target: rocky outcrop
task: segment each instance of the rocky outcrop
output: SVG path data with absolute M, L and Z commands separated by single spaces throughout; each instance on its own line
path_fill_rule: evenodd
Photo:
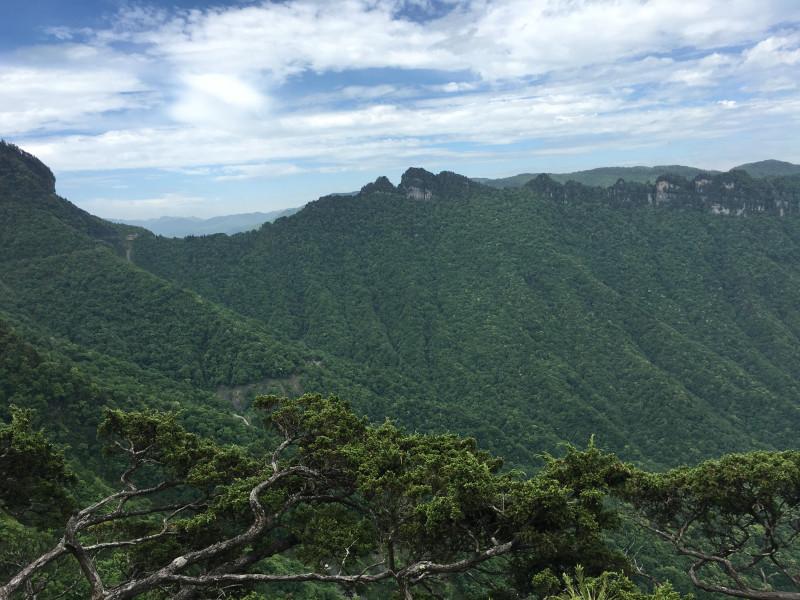
M 758 214 L 770 214 L 782 217 L 789 215 L 800 215 L 800 176 L 780 177 L 768 179 L 754 179 L 742 170 L 718 174 L 701 174 L 690 180 L 676 175 L 662 175 L 652 184 L 633 183 L 622 180 L 607 188 L 586 186 L 572 181 L 562 185 L 546 175 L 539 175 L 524 186 L 540 197 L 564 203 L 602 203 L 615 206 L 648 206 L 700 211 L 718 215 L 743 216 Z
M 376 193 L 396 193 L 397 189 L 389 180 L 386 176 L 380 176 L 373 182 L 366 185 L 361 188 L 360 193 L 364 195 Z
M 466 177 L 447 171 L 442 171 L 437 175 L 420 168 L 410 168 L 403 174 L 398 190 L 408 198 L 423 201 L 427 201 L 443 197 L 464 197 L 481 185 Z

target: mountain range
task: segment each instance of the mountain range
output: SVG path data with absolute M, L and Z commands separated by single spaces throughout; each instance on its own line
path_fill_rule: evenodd
M 205 219 L 194 217 L 186 217 L 164 216 L 158 218 L 134 220 L 128 219 L 115 219 L 115 222 L 144 228 L 158 235 L 175 238 L 216 234 L 221 233 L 230 235 L 259 228 L 263 223 L 274 221 L 279 218 L 292 215 L 303 207 L 292 208 L 267 212 L 261 212 L 245 213 L 217 216 Z
M 618 179 L 610 186 L 589 186 L 540 174 L 515 189 L 491 187 L 454 173 L 409 168 L 396 186 L 383 176 L 354 194 L 323 196 L 292 215 L 240 234 L 168 238 L 140 227 L 104 221 L 56 195 L 54 174 L 42 162 L 11 144 L 0 144 L 0 418 L 8 422 L 13 406 L 34 410 L 33 422 L 63 449 L 80 481 L 76 500 L 85 504 L 108 492 L 117 465 L 103 456 L 95 433 L 105 408 L 174 411 L 185 428 L 219 442 L 236 444 L 258 454 L 268 442 L 253 425 L 259 417 L 250 405 L 257 394 L 293 396 L 308 392 L 339 395 L 375 423 L 389 417 L 413 432 L 451 431 L 476 437 L 482 446 L 504 457 L 506 465 L 531 472 L 566 441 L 584 447 L 589 440 L 642 467 L 658 470 L 738 451 L 796 448 L 800 413 L 800 175 L 753 177 L 743 168 L 725 173 L 662 174 L 645 183 Z M 645 570 L 686 590 L 690 585 L 664 548 L 628 532 L 614 542 L 620 547 L 641 546 Z M 12 521 L 0 521 L 0 528 L 34 544 L 48 534 Z
M 180 406 L 191 424 L 229 440 L 247 434 L 248 403 L 256 393 L 339 393 L 373 419 L 391 418 L 420 431 L 449 429 L 472 435 L 519 467 L 536 466 L 539 453 L 566 441 L 583 445 L 593 433 L 601 444 L 640 464 L 659 468 L 738 450 L 794 446 L 800 415 L 800 176 L 756 179 L 741 171 L 684 178 L 666 174 L 650 184 L 620 182 L 606 189 L 539 176 L 518 189 L 494 189 L 453 173 L 408 169 L 397 186 L 382 177 L 352 196 L 325 196 L 289 217 L 239 235 L 171 239 L 89 215 L 55 194 L 53 173 L 33 157 L 6 143 L 0 147 L 0 315 L 4 335 L 31 356 L 32 371 L 48 364 L 48 378 L 34 382 L 20 375 L 4 377 L 3 400 L 39 407 L 42 423 L 71 445 L 92 445 L 84 436 L 97 404 Z M 75 377 L 92 394 L 80 401 L 62 390 L 76 388 Z
M 176 238 L 219 234 L 231 235 L 259 228 L 263 224 L 298 212 L 302 207 L 266 212 L 243 213 L 217 216 L 209 218 L 165 216 L 148 219 L 112 219 L 115 222 L 144 228 L 160 236 Z M 681 165 L 665 165 L 650 167 L 641 166 L 631 167 L 606 167 L 568 173 L 548 174 L 553 180 L 563 183 L 572 181 L 591 186 L 611 187 L 620 179 L 630 182 L 646 183 L 666 174 L 673 174 L 691 178 L 703 173 L 720 173 Z M 753 177 L 770 177 L 800 174 L 800 165 L 776 160 L 767 160 L 740 165 L 730 170 L 743 170 Z M 500 179 L 472 178 L 477 182 L 494 188 L 521 187 L 541 173 L 524 173 Z M 337 196 L 353 196 L 357 192 L 330 195 Z
M 611 186 L 620 179 L 643 183 L 655 181 L 660 175 L 673 174 L 691 178 L 703 173 L 716 174 L 720 172 L 681 165 L 662 165 L 660 166 L 605 167 L 566 173 L 548 173 L 550 177 L 559 182 L 573 181 L 591 186 Z M 730 170 L 743 170 L 753 177 L 766 177 L 800 175 L 800 166 L 789 162 L 774 160 L 765 160 L 737 166 Z M 523 173 L 513 176 L 495 179 L 485 178 L 473 178 L 478 182 L 495 188 L 520 187 L 541 173 Z

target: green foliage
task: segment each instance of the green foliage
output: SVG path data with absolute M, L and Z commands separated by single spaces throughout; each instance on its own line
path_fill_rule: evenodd
M 548 596 L 548 600 L 681 600 L 682 596 L 673 590 L 669 583 L 657 586 L 652 593 L 644 593 L 624 574 L 616 572 L 606 572 L 597 577 L 586 577 L 582 567 L 578 566 L 575 571 L 575 579 L 567 574 L 562 575 L 565 588 L 560 594 Z M 692 598 L 691 594 L 685 598 Z
M 450 434 L 408 434 L 389 422 L 375 426 L 358 416 L 340 398 L 305 395 L 295 399 L 265 397 L 256 402 L 276 438 L 274 452 L 263 454 L 234 446 L 224 446 L 186 431 L 171 413 L 106 411 L 99 428 L 109 459 L 121 473 L 121 490 L 83 510 L 69 522 L 65 535 L 73 547 L 81 543 L 85 553 L 97 552 L 98 577 L 115 584 L 156 574 L 169 565 L 186 565 L 195 575 L 245 571 L 273 574 L 314 571 L 349 576 L 382 572 L 376 590 L 404 592 L 424 580 L 427 589 L 449 589 L 436 574 L 455 575 L 487 561 L 493 564 L 497 580 L 513 591 L 519 578 L 528 587 L 534 563 L 537 569 L 570 566 L 577 556 L 599 563 L 607 554 L 602 537 L 616 523 L 600 498 L 626 481 L 627 467 L 593 447 L 582 453 L 572 448 L 563 459 L 549 458 L 547 467 L 531 478 L 514 471 L 501 471 L 501 460 L 478 448 L 474 440 Z M 18 449 L 17 464 L 41 464 L 43 437 L 35 432 L 33 441 Z M 280 586 L 279 591 L 293 589 L 321 597 L 337 597 L 320 586 Z M 21 445 L 30 436 L 25 414 L 20 414 L 12 426 Z M 156 594 L 156 587 L 177 595 L 178 586 L 156 582 L 142 586 L 141 593 Z M 520 556 L 522 561 L 507 563 L 492 558 L 508 553 Z M 79 584 L 81 576 L 73 570 L 58 579 Z M 369 593 L 372 588 L 356 580 L 348 585 Z M 250 535 L 259 514 L 263 517 L 257 536 Z M 57 455 L 56 466 L 64 467 L 63 458 Z
M 43 525 L 62 522 L 73 506 L 72 500 L 66 488 L 75 479 L 67 466 L 63 453 L 47 440 L 41 431 L 33 429 L 31 421 L 31 411 L 11 406 L 11 422 L 7 424 L 0 423 L 0 514 L 4 512 L 13 516 L 22 523 Z
M 800 532 L 800 451 L 784 451 L 729 455 L 716 460 L 706 461 L 695 467 L 684 467 L 661 473 L 637 472 L 627 483 L 622 497 L 631 503 L 647 525 L 675 547 L 676 552 L 691 559 L 690 574 L 701 589 L 724 593 L 734 590 L 746 594 L 777 590 L 798 591 L 798 550 L 796 541 Z
M 554 582 L 545 574 L 569 571 L 580 562 L 592 576 L 625 567 L 623 558 L 605 543 L 619 520 L 607 497 L 622 486 L 645 517 L 664 526 L 703 506 L 694 542 L 719 546 L 730 522 L 794 514 L 794 457 L 765 451 L 656 475 L 635 471 L 597 447 L 544 458 L 563 441 L 582 443 L 595 433 L 604 446 L 644 468 L 663 468 L 733 452 L 791 447 L 796 441 L 800 392 L 800 178 L 753 179 L 742 171 L 686 180 L 679 173 L 659 177 L 657 187 L 634 181 L 598 189 L 539 177 L 518 190 L 491 190 L 456 174 L 410 169 L 398 187 L 381 178 L 354 197 L 324 197 L 293 216 L 247 234 L 170 241 L 90 216 L 54 194 L 54 180 L 47 166 L 11 145 L 0 144 L 0 416 L 9 421 L 12 403 L 25 409 L 0 429 L 12 476 L 30 493 L 19 501 L 6 488 L 1 512 L 4 572 L 53 538 L 43 497 L 52 494 L 54 515 L 67 510 L 68 464 L 57 448 L 68 445 L 69 464 L 82 481 L 75 493 L 82 501 L 107 494 L 126 454 L 102 455 L 93 431 L 100 423 L 104 438 L 151 453 L 155 462 L 129 480 L 145 486 L 165 476 L 181 481 L 162 490 L 165 502 L 191 502 L 167 540 L 103 554 L 98 567 L 113 581 L 152 570 L 176 554 L 237 532 L 251 516 L 248 492 L 272 469 L 271 450 L 279 436 L 292 433 L 291 452 L 280 461 L 324 472 L 324 484 L 312 490 L 352 502 L 302 503 L 283 515 L 278 529 L 251 547 L 261 553 L 272 543 L 289 547 L 259 562 L 264 571 L 345 564 L 348 573 L 366 568 L 379 552 L 400 564 L 422 554 L 446 562 L 497 536 L 511 536 L 526 548 L 507 561 L 490 561 L 492 576 L 452 580 L 442 590 L 458 597 L 534 595 Z M 295 493 L 311 491 L 298 475 L 263 493 L 262 502 L 276 511 Z M 115 532 L 136 536 L 162 526 L 159 520 L 141 517 Z M 294 582 L 278 588 L 284 594 L 328 594 L 329 587 Z M 764 548 L 764 525 L 748 532 L 747 548 Z M 56 589 L 78 573 L 71 564 L 48 588 Z M 259 410 L 267 414 L 268 434 L 253 427 Z M 496 455 L 533 474 L 504 469 Z M 663 548 L 651 547 L 651 564 L 661 560 Z M 760 504 L 773 498 L 784 513 Z M 707 568 L 715 585 L 725 576 Z M 661 575 L 682 565 L 659 565 Z M 474 441 L 447 432 L 473 434 Z
M 794 443 L 800 393 L 800 270 L 800 221 L 789 210 L 784 218 L 759 214 L 759 207 L 797 197 L 797 182 L 790 178 L 759 183 L 738 172 L 711 177 L 703 201 L 681 177 L 665 178 L 674 186 L 657 209 L 646 201 L 657 190 L 642 184 L 621 184 L 609 190 L 552 182 L 552 197 L 543 189 L 495 190 L 415 170 L 401 187 L 374 183 L 357 197 L 324 197 L 293 216 L 246 235 L 179 240 L 137 239 L 135 261 L 141 266 L 266 325 L 278 337 L 292 339 L 325 354 L 332 371 L 324 375 L 307 365 L 300 374 L 301 387 L 350 396 L 356 408 L 378 420 L 387 415 L 420 431 L 455 430 L 468 433 L 513 464 L 530 469 L 541 463 L 537 456 L 564 440 L 581 444 L 592 434 L 623 457 L 649 467 L 671 466 L 729 452 L 784 447 Z M 747 219 L 711 214 L 711 204 L 741 208 L 743 202 L 749 211 Z M 434 194 L 429 202 L 404 196 L 410 184 Z

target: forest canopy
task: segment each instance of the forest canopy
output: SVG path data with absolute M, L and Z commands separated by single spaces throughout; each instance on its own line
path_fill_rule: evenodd
M 371 424 L 338 398 L 306 395 L 293 399 L 265 396 L 256 401 L 264 423 L 260 444 L 249 448 L 220 444 L 187 431 L 171 413 L 106 411 L 99 428 L 107 459 L 118 472 L 118 483 L 104 496 L 78 508 L 74 501 L 75 480 L 65 464 L 63 453 L 32 428 L 26 411 L 14 410 L 12 421 L 0 427 L 0 498 L 4 528 L 28 526 L 36 535 L 38 544 L 4 543 L 0 598 L 53 598 L 65 593 L 97 600 L 137 598 L 212 598 L 222 590 L 230 597 L 280 597 L 284 594 L 359 594 L 370 597 L 428 598 L 443 594 L 530 598 L 612 588 L 623 597 L 645 595 L 629 581 L 636 567 L 610 546 L 608 535 L 624 523 L 638 522 L 672 542 L 679 553 L 694 558 L 689 572 L 699 589 L 764 600 L 796 598 L 798 575 L 793 569 L 800 508 L 800 452 L 756 453 L 731 457 L 657 474 L 640 471 L 590 443 L 583 451 L 569 446 L 561 457 L 547 456 L 543 467 L 532 476 L 503 466 L 500 459 L 480 449 L 474 440 L 453 435 L 407 433 L 390 422 Z M 660 598 L 679 597 L 668 587 L 657 585 L 651 592 Z M 708 578 L 697 574 L 709 566 L 717 568 Z

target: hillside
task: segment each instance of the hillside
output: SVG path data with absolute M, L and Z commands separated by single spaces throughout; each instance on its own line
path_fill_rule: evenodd
M 772 177 L 800 175 L 800 165 L 795 164 L 788 162 L 776 160 L 765 160 L 761 161 L 739 165 L 734 169 L 743 170 L 754 177 Z
M 204 219 L 194 217 L 177 217 L 165 216 L 153 219 L 133 220 L 117 220 L 117 222 L 146 229 L 155 234 L 167 237 L 181 237 L 207 235 L 222 233 L 230 235 L 259 228 L 264 222 L 271 222 L 279 218 L 293 214 L 298 211 L 300 207 L 267 212 L 246 213 L 218 216 Z
M 547 173 L 550 178 L 561 183 L 572 181 L 589 186 L 610 187 L 620 179 L 630 182 L 646 183 L 655 181 L 659 176 L 670 174 L 692 179 L 701 174 L 719 174 L 719 171 L 701 169 L 694 167 L 679 165 L 661 165 L 650 167 L 645 166 L 623 167 L 604 167 L 566 173 Z M 730 170 L 744 170 L 753 178 L 791 176 L 800 174 L 800 165 L 778 160 L 766 160 L 737 166 Z M 524 173 L 513 176 L 493 179 L 487 178 L 474 178 L 474 181 L 499 189 L 521 187 L 542 173 Z
M 175 411 L 189 430 L 262 456 L 266 440 L 257 434 L 251 401 L 258 392 L 297 396 L 308 390 L 340 395 L 376 423 L 389 416 L 414 432 L 450 431 L 477 436 L 479 443 L 530 474 L 541 465 L 541 452 L 556 451 L 565 440 L 583 446 L 593 434 L 600 445 L 641 466 L 659 469 L 736 451 L 795 448 L 800 410 L 800 177 L 753 178 L 742 170 L 687 178 L 667 173 L 648 183 L 619 181 L 609 187 L 592 187 L 539 175 L 518 189 L 493 189 L 453 173 L 408 169 L 397 187 L 383 176 L 354 195 L 322 197 L 292 216 L 247 233 L 170 239 L 91 216 L 55 194 L 54 178 L 45 165 L 11 145 L 0 146 L 0 360 L 0 419 L 8 423 L 12 404 L 36 410 L 35 425 L 64 447 L 81 484 L 75 495 L 84 503 L 108 491 L 115 465 L 103 459 L 95 432 L 104 408 Z M 618 547 L 641 546 L 646 570 L 689 589 L 664 547 L 626 531 L 612 534 Z M 5 520 L 0 529 L 19 538 L 45 541 L 49 533 Z
M 678 165 L 664 165 L 651 167 L 642 166 L 626 167 L 604 167 L 587 170 L 565 173 L 551 173 L 547 174 L 554 180 L 563 183 L 574 181 L 589 186 L 609 187 L 621 179 L 631 182 L 645 183 L 654 181 L 660 176 L 666 174 L 673 174 L 689 178 L 694 177 L 702 173 L 715 173 L 715 171 L 709 171 L 693 167 Z M 502 189 L 507 187 L 514 188 L 521 187 L 541 173 L 524 173 L 514 176 L 495 179 L 475 178 L 475 181 L 491 187 Z
M 666 466 L 738 450 L 792 446 L 800 417 L 799 282 L 800 197 L 797 178 L 755 179 L 740 171 L 687 179 L 669 174 L 650 184 L 620 182 L 610 188 L 565 185 L 541 175 L 519 189 L 496 190 L 453 173 L 408 169 L 398 187 L 382 177 L 353 196 L 328 196 L 290 217 L 240 235 L 169 239 L 92 217 L 55 195 L 50 171 L 32 157 L 6 145 L 0 191 L 3 212 L 0 308 L 29 339 L 55 339 L 59 356 L 70 346 L 89 364 L 106 365 L 93 376 L 119 386 L 119 371 L 144 372 L 181 386 L 202 405 L 211 397 L 222 413 L 244 412 L 256 392 L 298 393 L 307 389 L 344 394 L 374 419 L 390 416 L 417 430 L 455 430 L 475 435 L 487 446 L 523 467 L 537 464 L 536 454 L 566 440 L 582 444 L 594 433 L 604 445 L 643 465 Z
M 26 371 L 4 397 L 36 408 L 48 430 L 66 444 L 85 445 L 104 405 L 181 407 L 196 431 L 226 431 L 224 438 L 247 440 L 247 431 L 233 414 L 247 414 L 249 402 L 256 393 L 292 393 L 320 389 L 347 396 L 361 411 L 378 419 L 404 411 L 422 415 L 431 410 L 445 423 L 452 409 L 434 409 L 435 401 L 415 410 L 403 408 L 408 400 L 426 397 L 417 384 L 388 366 L 378 369 L 330 356 L 321 349 L 311 349 L 301 343 L 276 337 L 266 324 L 244 316 L 133 264 L 139 243 L 155 237 L 145 230 L 114 224 L 90 215 L 55 194 L 53 176 L 44 164 L 12 145 L 1 145 L 0 158 L 0 322 L 16 340 L 41 356 L 51 356 L 64 374 L 74 367 L 93 386 L 106 391 L 82 402 L 80 416 L 58 408 L 62 390 L 74 387 L 57 379 L 35 398 L 23 390 L 40 385 L 35 370 Z M 397 385 L 409 395 L 399 398 L 392 391 Z M 220 241 L 236 239 L 215 235 Z M 212 411 L 205 419 L 196 416 Z
M 611 189 L 559 184 L 544 177 L 516 190 L 493 190 L 452 173 L 432 174 L 412 168 L 396 188 L 385 177 L 365 187 L 357 198 L 323 197 L 292 217 L 236 238 L 146 239 L 136 240 L 135 260 L 140 266 L 266 325 L 272 333 L 376 369 L 390 368 L 418 381 L 440 405 L 457 409 L 458 416 L 447 425 L 472 434 L 521 464 L 529 464 L 535 451 L 551 448 L 559 439 L 582 443 L 592 434 L 626 458 L 650 465 L 669 465 L 736 450 L 793 446 L 800 417 L 800 312 L 800 227 L 796 178 L 762 183 L 738 172 L 690 181 L 672 175 L 652 185 L 628 184 Z M 430 426 L 416 412 L 399 415 L 415 427 Z M 415 400 L 395 381 L 395 395 Z

